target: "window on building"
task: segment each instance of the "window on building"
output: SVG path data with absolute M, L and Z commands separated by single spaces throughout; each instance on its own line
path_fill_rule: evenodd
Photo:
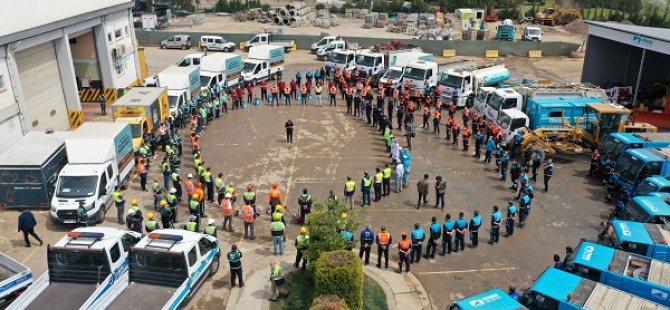
M 130 35 L 130 34 L 128 26 L 125 26 L 124 29 L 125 33 L 127 36 Z
M 113 36 L 111 32 L 109 33 L 108 33 L 107 37 L 109 42 L 112 42 L 113 40 Z
M 115 31 L 115 38 L 118 40 L 122 38 L 123 36 L 122 29 L 118 29 L 116 30 Z

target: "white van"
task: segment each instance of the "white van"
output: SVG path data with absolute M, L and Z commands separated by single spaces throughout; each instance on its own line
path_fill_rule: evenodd
M 222 36 L 216 36 L 206 35 L 200 37 L 200 41 L 199 44 L 200 48 L 204 51 L 211 50 L 217 50 L 221 51 L 230 52 L 234 51 L 236 46 L 235 43 L 226 41 Z

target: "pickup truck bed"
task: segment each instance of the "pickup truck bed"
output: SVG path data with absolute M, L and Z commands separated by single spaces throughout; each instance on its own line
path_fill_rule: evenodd
M 143 310 L 162 309 L 165 305 L 173 296 L 177 289 L 172 287 L 133 282 L 131 282 L 127 288 L 121 293 L 107 309 L 112 310 L 142 309 Z
M 33 309 L 77 309 L 83 305 L 90 296 L 96 289 L 96 284 L 91 284 L 69 283 L 63 282 L 52 282 L 31 304 L 26 307 L 26 310 Z
M 17 272 L 11 270 L 5 267 L 0 265 L 0 282 L 1 282 L 17 274 Z

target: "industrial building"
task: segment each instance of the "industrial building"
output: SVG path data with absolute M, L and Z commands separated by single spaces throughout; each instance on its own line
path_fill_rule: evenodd
M 589 28 L 586 47 L 586 52 L 582 74 L 582 82 L 587 82 L 606 88 L 617 86 L 631 90 L 613 95 L 615 101 L 623 101 L 629 103 L 635 103 L 635 121 L 646 122 L 662 128 L 670 128 L 670 59 L 670 29 L 654 28 L 611 22 L 601 22 L 587 21 Z
M 133 0 L 71 0 L 67 1 L 31 0 L 13 2 L 11 7 L 1 11 L 0 15 L 3 25 L 0 29 L 0 131 L 3 137 L 0 141 L 0 154 L 6 150 L 29 131 L 64 130 L 78 126 L 83 118 L 81 100 L 89 101 L 97 99 L 98 94 L 105 92 L 109 101 L 113 101 L 118 90 L 134 85 L 142 77 L 137 49 L 131 9 L 134 5 Z

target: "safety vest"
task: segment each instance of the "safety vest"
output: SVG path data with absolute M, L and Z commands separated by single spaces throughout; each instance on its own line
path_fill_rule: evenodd
M 315 94 L 320 95 L 322 92 L 322 87 L 320 86 L 316 86 L 315 89 Z
M 215 186 L 219 192 L 224 189 L 225 189 L 225 185 L 223 180 L 221 178 L 217 177 L 214 182 Z
M 112 193 L 112 197 L 114 201 L 114 202 L 119 203 L 123 201 L 123 196 L 120 191 L 115 191 Z
M 299 197 L 299 201 L 306 204 L 312 201 L 311 195 L 307 194 L 301 194 Z
M 192 180 L 188 179 L 185 182 L 185 187 L 188 194 L 192 195 L 194 190 L 194 184 Z
M 189 206 L 192 211 L 196 211 L 199 207 L 199 202 L 197 200 L 193 199 L 189 202 Z
M 278 87 L 276 86 L 272 86 L 271 88 L 271 92 L 276 94 L 277 92 L 278 94 Z
M 164 173 L 169 172 L 170 172 L 170 164 L 167 162 L 166 162 L 162 164 L 162 169 Z
M 304 85 L 300 90 L 301 94 L 305 95 L 307 93 L 307 89 Z
M 176 202 L 176 195 L 171 193 L 168 193 L 167 198 L 168 203 L 172 206 L 172 204 Z
M 391 177 L 392 169 L 389 167 L 385 167 L 383 170 L 383 178 L 388 179 Z
M 438 120 L 439 120 L 441 116 L 440 112 L 436 111 L 433 114 L 433 119 Z
M 254 192 L 248 191 L 243 194 L 243 197 L 245 201 L 251 201 L 255 200 L 256 194 Z
M 173 172 L 171 176 L 172 181 L 174 182 L 178 182 L 179 180 L 179 173 L 175 172 Z
M 339 201 L 337 196 L 336 195 L 332 195 L 327 198 L 327 203 L 329 206 L 333 206 L 337 205 Z
M 204 232 L 206 234 L 216 237 L 217 233 L 217 229 L 215 225 L 209 225 L 205 227 Z
M 377 184 L 382 183 L 383 176 L 384 175 L 380 172 L 375 175 L 375 183 Z
M 400 241 L 398 246 L 401 251 L 405 252 L 409 251 L 411 247 L 411 243 L 410 240 L 405 240 L 407 239 Z
M 280 278 L 284 275 L 283 274 L 281 267 L 277 264 L 272 268 L 270 276 L 274 279 Z
M 336 93 L 336 88 L 335 86 L 331 86 L 329 90 L 331 95 L 335 95 Z
M 390 233 L 383 231 L 385 232 L 382 232 L 378 233 L 378 239 L 380 244 L 383 245 L 388 245 L 389 241 L 390 241 L 391 235 Z
M 222 201 L 221 205 L 223 214 L 226 216 L 231 216 L 233 213 L 232 204 L 230 199 L 226 198 L 225 197 Z
M 372 182 L 372 178 L 368 177 L 364 177 L 363 180 L 363 186 L 366 187 L 366 188 L 371 186 Z
M 254 222 L 254 218 L 253 209 L 250 205 L 246 205 L 242 208 L 243 220 L 243 221 L 247 223 L 251 223 Z
M 150 232 L 157 229 L 157 222 L 153 220 L 152 220 L 145 222 L 145 228 L 147 232 Z
M 287 86 L 287 87 L 284 88 L 284 94 L 288 94 L 287 95 L 291 93 L 291 88 Z
M 347 181 L 345 184 L 346 191 L 349 193 L 350 193 L 354 192 L 355 188 L 355 182 L 353 181 Z
M 299 250 L 306 248 L 309 237 L 308 235 L 302 235 L 302 234 L 296 237 L 296 248 Z
M 197 223 L 193 222 L 187 222 L 185 225 L 185 230 L 193 232 L 196 232 L 196 229 Z
M 153 182 L 155 183 L 152 183 L 152 190 L 155 192 L 153 193 L 157 193 L 159 192 L 161 188 L 161 184 L 157 182 Z

